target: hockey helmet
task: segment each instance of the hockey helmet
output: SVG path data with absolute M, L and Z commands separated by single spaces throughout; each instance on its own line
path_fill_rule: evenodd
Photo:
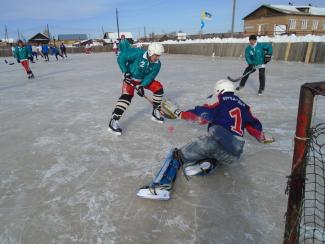
M 162 44 L 158 43 L 151 43 L 150 45 L 149 43 L 148 50 L 148 54 L 149 56 L 158 55 L 160 56 L 161 55 L 164 53 L 164 48 Z
M 217 81 L 215 85 L 215 89 L 214 90 L 215 94 L 218 94 L 228 92 L 234 92 L 235 90 L 235 88 L 232 82 L 228 80 L 224 79 Z

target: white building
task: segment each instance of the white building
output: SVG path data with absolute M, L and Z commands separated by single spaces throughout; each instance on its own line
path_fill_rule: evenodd
M 103 39 L 105 44 L 110 44 L 119 39 L 118 37 L 118 33 L 117 32 L 106 32 Z M 119 33 L 120 35 L 120 39 L 122 35 L 125 35 L 125 38 L 130 41 L 133 42 L 133 37 L 131 32 L 121 32 Z

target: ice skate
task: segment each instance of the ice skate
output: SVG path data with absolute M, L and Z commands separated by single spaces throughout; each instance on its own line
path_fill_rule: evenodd
M 112 118 L 109 123 L 108 131 L 109 131 L 114 134 L 117 135 L 121 135 L 122 133 L 122 129 L 120 128 L 118 120 L 114 119 L 115 118 Z
M 157 108 L 153 108 L 152 115 L 152 119 L 151 117 L 152 121 L 153 121 L 157 123 L 161 123 L 160 124 L 164 123 L 164 118 L 162 117 L 158 107 Z
M 202 161 L 204 162 L 197 163 L 197 164 L 185 167 L 184 172 L 187 176 L 192 176 L 205 175 L 209 173 L 214 167 L 215 169 L 215 165 L 208 161 Z
M 159 186 L 145 186 L 139 189 L 137 196 L 143 198 L 154 200 L 169 200 L 170 198 L 170 192 L 169 187 L 163 186 L 157 185 Z

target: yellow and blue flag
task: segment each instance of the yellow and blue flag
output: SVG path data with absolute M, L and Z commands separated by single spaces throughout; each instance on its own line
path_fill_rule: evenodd
M 209 13 L 204 10 L 201 12 L 201 30 L 204 28 L 205 24 L 205 20 L 211 20 L 212 18 L 212 14 Z
M 211 20 L 212 18 L 212 14 L 209 13 L 204 10 L 203 10 L 201 14 L 201 20 Z

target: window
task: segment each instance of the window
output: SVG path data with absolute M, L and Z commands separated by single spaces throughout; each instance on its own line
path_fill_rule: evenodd
M 267 25 L 265 24 L 259 24 L 258 27 L 258 35 L 262 35 L 266 34 L 267 30 Z
M 323 23 L 323 30 L 325 30 L 325 20 Z
M 301 29 L 303 30 L 307 29 L 308 24 L 308 20 L 307 19 L 303 19 L 301 22 Z
M 289 29 L 290 29 L 293 30 L 291 29 L 296 29 L 296 21 L 297 23 L 296 19 L 290 19 L 289 22 Z
M 316 20 L 313 20 L 312 23 L 312 30 L 317 30 L 318 26 L 318 22 L 320 21 Z

